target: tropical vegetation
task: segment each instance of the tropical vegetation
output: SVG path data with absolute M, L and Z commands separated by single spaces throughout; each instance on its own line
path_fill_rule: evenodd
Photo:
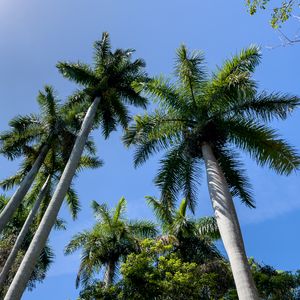
M 64 230 L 67 225 L 58 215 L 65 200 L 74 221 L 80 212 L 81 204 L 73 182 L 84 168 L 94 169 L 102 166 L 91 133 L 106 140 L 120 127 L 124 132 L 123 139 L 125 146 L 134 148 L 134 167 L 143 164 L 154 154 L 160 153 L 159 168 L 153 181 L 159 192 L 159 197 L 146 196 L 146 200 L 153 216 L 151 220 L 127 218 L 127 202 L 123 196 L 112 209 L 110 203 L 91 202 L 96 223 L 89 229 L 79 232 L 66 244 L 65 255 L 80 251 L 80 264 L 75 283 L 80 300 L 119 299 L 155 299 L 159 300 L 192 299 L 255 300 L 300 299 L 300 273 L 281 271 L 247 257 L 233 198 L 237 198 L 249 208 L 255 208 L 255 199 L 241 157 L 246 154 L 260 166 L 267 167 L 281 175 L 289 175 L 299 169 L 300 158 L 297 150 L 281 137 L 271 122 L 286 120 L 299 105 L 299 97 L 285 93 L 262 91 L 252 76 L 261 59 L 260 49 L 252 45 L 226 61 L 212 73 L 208 73 L 203 53 L 198 51 L 190 52 L 184 44 L 177 48 L 174 77 L 156 76 L 150 78 L 145 71 L 145 62 L 141 59 L 134 59 L 134 49 L 112 49 L 109 34 L 105 32 L 100 40 L 95 42 L 92 66 L 81 62 L 58 62 L 57 69 L 64 77 L 80 87 L 63 102 L 59 99 L 53 87 L 47 85 L 38 94 L 37 100 L 40 112 L 34 114 L 18 115 L 9 122 L 9 130 L 0 133 L 0 154 L 10 160 L 22 161 L 16 173 L 0 181 L 0 185 L 6 193 L 0 196 L 0 298 L 6 300 L 20 300 L 26 288 L 30 290 L 44 280 L 54 257 L 49 234 L 53 228 Z M 202 179 L 205 170 L 214 216 L 198 217 L 196 207 L 199 199 L 197 189 Z M 249 2 L 253 14 L 259 6 L 268 2 Z M 132 116 L 131 108 L 145 110 Z M 284 20 L 285 16 L 280 15 L 274 25 Z M 220 246 L 223 241 L 225 252 Z
M 239 156 L 238 149 L 248 153 L 260 166 L 267 166 L 280 174 L 289 174 L 298 169 L 300 160 L 296 150 L 285 141 L 279 135 L 269 124 L 274 119 L 285 120 L 299 103 L 298 97 L 280 93 L 258 92 L 257 83 L 253 80 L 252 75 L 261 58 L 259 48 L 255 46 L 249 47 L 225 62 L 226 63 L 209 77 L 205 66 L 203 52 L 191 52 L 183 45 L 177 49 L 174 72 L 176 76 L 175 80 L 159 77 L 144 83 L 135 83 L 137 91 L 144 91 L 158 102 L 158 107 L 154 112 L 136 116 L 135 121 L 127 130 L 123 140 L 127 146 L 135 145 L 134 165 L 138 166 L 143 163 L 152 155 L 162 150 L 167 151 L 160 163 L 160 168 L 154 181 L 161 191 L 163 203 L 167 206 L 173 206 L 179 192 L 183 193 L 191 210 L 194 211 L 196 202 L 196 186 L 199 181 L 201 166 L 206 170 L 208 187 L 217 223 L 230 263 L 240 299 L 259 299 L 248 264 L 240 228 L 232 197 L 237 197 L 249 207 L 254 207 L 249 180 L 246 177 L 242 162 Z

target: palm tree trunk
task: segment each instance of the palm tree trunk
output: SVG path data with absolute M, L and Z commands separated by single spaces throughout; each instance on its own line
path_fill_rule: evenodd
M 257 300 L 259 299 L 257 290 L 253 279 L 251 273 L 245 251 L 243 240 L 239 223 L 234 205 L 231 194 L 229 190 L 227 182 L 223 173 L 215 157 L 212 149 L 209 144 L 206 143 L 202 145 L 202 152 L 206 167 L 208 186 L 209 192 L 222 240 L 229 259 L 236 287 L 239 299 L 242 300 Z
M 4 228 L 12 215 L 16 210 L 28 191 L 34 180 L 46 156 L 48 152 L 49 147 L 48 145 L 44 145 L 41 150 L 38 156 L 30 170 L 22 181 L 18 188 L 9 201 L 3 210 L 0 215 L 0 234 Z
M 2 287 L 5 281 L 18 253 L 33 221 L 39 208 L 42 201 L 45 197 L 48 190 L 50 186 L 50 182 L 51 176 L 49 175 L 44 183 L 32 208 L 26 219 L 25 223 L 24 223 L 22 228 L 8 257 L 2 270 L 0 274 L 0 288 Z
M 104 282 L 105 288 L 109 288 L 111 285 L 113 281 L 113 279 L 115 272 L 115 262 L 111 261 L 107 264 L 104 276 Z
M 89 108 L 86 114 L 79 133 L 77 137 L 68 161 L 51 200 L 35 234 L 19 268 L 10 286 L 4 300 L 19 300 L 23 293 L 29 280 L 37 260 L 44 246 L 57 217 L 59 211 L 66 194 L 69 188 L 79 162 L 87 140 L 92 127 L 93 123 L 100 100 L 97 96 Z

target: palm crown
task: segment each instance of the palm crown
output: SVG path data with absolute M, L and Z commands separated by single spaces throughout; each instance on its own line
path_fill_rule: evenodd
M 285 94 L 277 93 L 258 92 L 257 85 L 251 76 L 260 60 L 260 53 L 257 47 L 251 46 L 229 60 L 225 61 L 224 65 L 209 77 L 206 71 L 202 53 L 197 52 L 189 53 L 185 46 L 181 46 L 177 51 L 175 70 L 177 81 L 172 81 L 161 77 L 155 78 L 148 83 L 136 84 L 136 90 L 142 90 L 157 100 L 159 107 L 154 113 L 136 116 L 134 124 L 126 131 L 124 138 L 125 145 L 137 145 L 134 160 L 136 166 L 148 160 L 149 156 L 163 149 L 167 150 L 155 180 L 156 184 L 161 188 L 163 201 L 173 203 L 179 191 L 183 191 L 190 207 L 193 211 L 195 206 L 196 185 L 201 166 L 202 158 L 201 146 L 205 143 L 210 144 L 223 171 L 233 196 L 237 196 L 249 206 L 254 207 L 254 202 L 251 196 L 251 188 L 238 155 L 236 148 L 243 150 L 247 153 L 260 165 L 267 165 L 278 173 L 289 174 L 299 166 L 299 157 L 293 147 L 279 137 L 278 133 L 269 127 L 268 123 L 274 119 L 285 119 L 299 103 L 299 98 Z
M 80 105 L 81 109 L 90 105 L 96 97 L 100 97 L 100 103 L 97 110 L 97 115 L 95 124 L 101 126 L 104 136 L 107 137 L 114 130 L 119 123 L 124 128 L 128 125 L 129 115 L 127 104 L 131 104 L 137 106 L 145 107 L 147 100 L 138 94 L 132 86 L 132 82 L 140 82 L 145 80 L 146 76 L 143 70 L 145 64 L 143 60 L 139 59 L 131 61 L 131 57 L 134 49 L 118 49 L 112 52 L 108 33 L 103 33 L 101 40 L 94 43 L 94 66 L 92 67 L 86 64 L 79 62 L 75 63 L 63 62 L 58 63 L 57 66 L 63 76 L 83 86 L 83 90 L 77 92 L 69 98 L 69 104 L 71 106 L 75 104 Z
M 100 271 L 101 267 L 105 265 L 107 274 L 110 278 L 105 279 L 111 282 L 116 272 L 117 266 L 121 259 L 130 253 L 138 251 L 139 247 L 138 243 L 139 239 L 155 236 L 157 232 L 153 223 L 145 221 L 131 221 L 124 218 L 124 214 L 126 209 L 126 200 L 122 197 L 117 204 L 114 210 L 109 210 L 106 204 L 99 204 L 95 201 L 92 202 L 92 207 L 95 215 L 98 221 L 91 231 L 85 231 L 74 236 L 65 249 L 65 254 L 70 254 L 80 248 L 83 248 L 80 267 L 77 277 L 76 283 L 77 287 L 80 281 L 85 285 L 89 283 L 95 273 Z
M 218 228 L 217 223 L 214 217 L 203 217 L 198 219 L 194 219 L 189 216 L 187 212 L 187 200 L 183 199 L 177 209 L 168 207 L 162 202 L 152 197 L 146 197 L 149 205 L 153 208 L 156 217 L 161 225 L 163 235 L 158 238 L 165 242 L 175 242 L 176 245 L 183 260 L 188 261 L 195 261 L 202 264 L 215 259 L 220 259 L 221 255 L 213 243 L 213 242 L 221 237 Z
M 45 86 L 44 91 L 40 91 L 37 99 L 40 109 L 40 114 L 33 114 L 22 116 L 18 116 L 12 119 L 9 124 L 11 129 L 1 134 L 1 153 L 10 159 L 24 155 L 36 158 L 42 146 L 46 144 L 49 145 L 48 149 L 59 148 L 61 151 L 61 155 L 68 159 L 70 149 L 76 137 L 76 130 L 78 130 L 78 123 L 75 127 L 76 119 L 70 120 L 70 114 L 65 114 L 65 108 L 61 105 L 55 95 L 54 89 L 50 86 Z

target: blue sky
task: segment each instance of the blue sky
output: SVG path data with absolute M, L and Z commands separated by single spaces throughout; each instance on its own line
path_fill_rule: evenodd
M 140 1 L 136 0 L 63 0 L 0 0 L 0 101 L 1 107 L 0 130 L 5 130 L 10 119 L 17 114 L 24 114 L 37 111 L 36 94 L 46 84 L 53 84 L 62 101 L 75 87 L 60 76 L 55 67 L 56 61 L 65 60 L 91 62 L 93 41 L 100 38 L 103 31 L 108 31 L 111 35 L 113 47 L 136 48 L 136 55 L 145 59 L 147 63 L 147 71 L 152 75 L 161 73 L 168 74 L 172 72 L 175 49 L 183 42 L 191 49 L 199 49 L 204 50 L 209 70 L 214 70 L 216 65 L 221 65 L 223 60 L 240 49 L 254 43 L 262 46 L 263 60 L 255 75 L 262 89 L 300 94 L 300 74 L 299 45 L 268 50 L 266 46 L 275 46 L 279 44 L 278 36 L 268 25 L 267 16 L 263 14 L 251 18 L 246 12 L 243 0 L 228 1 L 220 0 L 171 0 Z M 93 221 L 90 209 L 90 202 L 94 199 L 100 202 L 107 201 L 112 207 L 123 194 L 128 199 L 128 216 L 132 218 L 152 217 L 151 211 L 145 206 L 144 195 L 159 195 L 152 182 L 157 166 L 157 159 L 150 160 L 145 166 L 135 170 L 132 165 L 132 151 L 124 148 L 120 141 L 121 132 L 113 133 L 109 141 L 104 141 L 98 131 L 94 135 L 97 142 L 99 156 L 105 161 L 105 166 L 99 170 L 83 172 L 76 182 L 76 187 L 79 192 L 82 210 L 76 222 L 71 221 L 64 206 L 60 214 L 68 220 L 68 230 L 64 232 L 52 232 L 51 241 L 56 254 L 56 259 L 49 272 L 47 279 L 33 291 L 24 295 L 24 300 L 47 299 L 67 300 L 76 298 L 78 292 L 75 288 L 75 276 L 79 261 L 79 253 L 69 257 L 63 255 L 62 250 L 73 234 L 92 225 Z M 300 224 L 299 175 L 295 174 L 287 178 L 258 167 L 245 156 L 246 168 L 253 184 L 257 208 L 253 210 L 243 207 L 236 201 L 245 241 L 248 256 L 254 256 L 258 261 L 272 265 L 279 269 L 292 270 L 300 269 L 300 242 L 297 237 Z M 300 115 L 299 110 L 286 122 L 273 124 L 291 143 L 300 149 L 299 131 Z M 199 192 L 197 216 L 212 214 L 204 177 Z M 12 174 L 18 169 L 18 163 L 0 158 L 0 179 Z

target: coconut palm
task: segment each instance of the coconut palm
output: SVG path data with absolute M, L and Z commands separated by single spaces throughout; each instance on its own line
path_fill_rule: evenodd
M 36 178 L 34 186 L 26 198 L 26 203 L 33 206 L 32 207 L 17 237 L 14 245 L 0 273 L 0 287 L 4 283 L 23 243 L 36 217 L 36 224 L 39 224 L 42 217 L 51 198 L 52 192 L 64 168 L 65 164 L 63 157 L 61 157 L 60 153 L 53 153 L 53 149 L 51 149 L 46 157 L 43 165 L 39 173 Z M 65 198 L 70 209 L 70 212 L 74 220 L 76 218 L 80 208 L 77 194 L 74 189 L 70 187 Z M 101 162 L 95 157 L 88 155 L 83 155 L 79 164 L 78 171 L 83 168 L 96 168 L 101 166 Z M 11 177 L 1 183 L 6 187 L 13 187 L 16 182 L 15 177 Z M 17 174 L 25 173 L 26 166 Z M 30 165 L 30 162 L 26 161 L 25 165 Z M 30 160 L 29 156 L 28 160 Z
M 24 164 L 23 171 L 18 173 L 11 178 L 10 182 L 14 179 L 19 185 L 9 202 L 2 211 L 0 215 L 0 232 L 1 232 L 25 196 L 33 182 L 45 159 L 50 150 L 57 151 L 59 148 L 62 156 L 68 158 L 75 139 L 75 135 L 76 131 L 73 126 L 76 121 L 70 119 L 64 112 L 65 108 L 59 104 L 59 102 L 55 95 L 53 88 L 49 86 L 45 86 L 44 91 L 40 91 L 37 100 L 41 111 L 40 115 L 34 114 L 23 116 L 18 116 L 10 121 L 11 130 L 1 134 L 0 139 L 1 144 L 0 153 L 11 159 L 22 156 L 30 157 L 31 164 Z
M 140 81 L 145 79 L 145 75 L 142 70 L 145 64 L 142 60 L 138 59 L 131 61 L 131 56 L 134 50 L 124 50 L 118 49 L 112 52 L 108 34 L 104 33 L 101 40 L 96 42 L 94 46 L 95 51 L 94 58 L 94 68 L 82 63 L 59 63 L 58 68 L 65 77 L 80 84 L 84 87 L 83 91 L 77 93 L 69 100 L 70 104 L 76 104 L 83 108 L 88 107 L 75 143 L 72 150 L 70 157 L 45 214 L 12 284 L 6 296 L 6 300 L 11 299 L 15 300 L 20 299 L 34 266 L 35 262 L 49 235 L 61 206 L 63 200 L 70 185 L 81 157 L 84 146 L 93 127 L 100 126 L 103 134 L 105 138 L 120 125 L 125 128 L 128 125 L 129 115 L 127 104 L 131 104 L 137 106 L 145 107 L 146 103 L 146 99 L 141 96 L 133 89 L 132 84 L 135 81 Z
M 99 273 L 102 267 L 105 267 L 104 280 L 104 285 L 106 288 L 110 286 L 116 274 L 120 261 L 125 258 L 128 254 L 139 251 L 139 240 L 148 237 L 154 237 L 157 233 L 154 223 L 146 221 L 135 221 L 127 220 L 124 215 L 126 211 L 126 201 L 123 196 L 118 202 L 116 206 L 113 210 L 109 210 L 106 204 L 99 204 L 95 201 L 92 202 L 92 206 L 97 222 L 90 231 L 85 231 L 74 236 L 70 242 L 66 247 L 65 254 L 71 254 L 78 249 L 82 249 L 81 262 L 76 281 L 76 288 L 81 283 L 86 287 L 93 278 L 95 274 Z
M 22 203 L 0 236 L 0 270 L 2 269 L 14 245 L 16 238 L 18 234 L 21 229 L 22 225 L 26 218 L 30 207 L 26 205 L 23 201 Z M 41 281 L 45 278 L 47 270 L 48 270 L 53 260 L 53 252 L 48 243 L 44 248 L 27 285 L 27 288 L 30 290 L 34 288 L 36 283 Z M 29 244 L 30 238 L 34 232 L 34 228 L 31 228 L 20 250 L 13 266 L 6 281 L 0 285 L 0 298 L 3 299 L 6 291 L 15 274 L 23 256 Z M 0 195 L 0 208 L 3 208 L 9 202 L 9 198 L 3 195 Z M 63 229 L 63 224 L 61 220 L 57 224 L 59 229 Z
M 261 57 L 258 47 L 251 46 L 228 60 L 211 76 L 207 75 L 202 53 L 196 52 L 190 53 L 183 44 L 177 51 L 175 72 L 177 80 L 171 80 L 158 77 L 147 83 L 137 85 L 135 89 L 142 90 L 158 100 L 159 106 L 154 113 L 136 117 L 135 122 L 126 132 L 124 139 L 126 145 L 137 145 L 134 160 L 136 166 L 145 162 L 152 154 L 162 150 L 168 150 L 161 162 L 155 181 L 162 193 L 162 201 L 167 205 L 173 205 L 178 193 L 183 192 L 190 208 L 194 211 L 196 200 L 196 188 L 199 181 L 201 168 L 205 163 L 209 193 L 222 239 L 229 258 L 238 293 L 240 299 L 258 299 L 257 293 L 248 264 L 241 232 L 232 197 L 237 196 L 250 207 L 254 207 L 250 186 L 237 151 L 239 149 L 247 153 L 261 166 L 267 166 L 281 174 L 289 174 L 299 167 L 299 157 L 295 150 L 280 137 L 277 132 L 269 127 L 268 123 L 274 119 L 285 120 L 299 103 L 299 98 L 287 94 L 277 93 L 258 92 L 256 83 L 251 77 Z

